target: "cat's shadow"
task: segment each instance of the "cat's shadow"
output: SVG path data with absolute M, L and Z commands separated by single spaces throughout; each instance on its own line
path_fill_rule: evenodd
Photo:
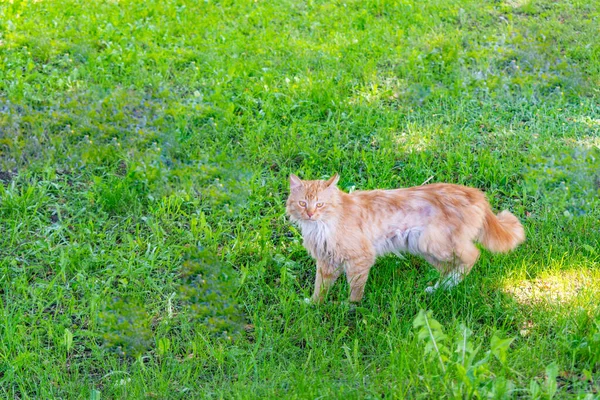
M 374 314 L 395 309 L 399 317 L 412 319 L 420 309 L 430 309 L 442 317 L 452 319 L 468 319 L 484 323 L 497 319 L 499 315 L 504 315 L 506 320 L 510 323 L 514 311 L 497 285 L 494 278 L 498 272 L 505 273 L 510 271 L 498 271 L 499 266 L 492 266 L 493 260 L 482 259 L 471 273 L 457 286 L 447 290 L 441 289 L 431 293 L 426 292 L 426 288 L 436 282 L 440 273 L 420 257 L 407 254 L 402 257 L 388 256 L 378 259 L 377 264 L 371 269 L 363 300 L 356 304 L 348 305 L 348 321 L 370 313 Z M 349 287 L 346 282 L 339 282 L 329 294 L 327 301 L 346 305 Z

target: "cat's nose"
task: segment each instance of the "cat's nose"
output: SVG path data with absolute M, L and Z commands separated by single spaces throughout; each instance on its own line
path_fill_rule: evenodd
M 312 211 L 307 210 L 306 212 L 309 218 L 310 218 L 314 215 L 314 211 L 310 212 Z

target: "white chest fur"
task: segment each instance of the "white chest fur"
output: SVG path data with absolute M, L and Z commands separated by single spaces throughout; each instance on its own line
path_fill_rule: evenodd
M 304 245 L 311 253 L 314 257 L 321 258 L 330 257 L 333 255 L 335 243 L 334 244 L 333 232 L 330 226 L 321 221 L 301 221 L 300 226 L 304 241 Z

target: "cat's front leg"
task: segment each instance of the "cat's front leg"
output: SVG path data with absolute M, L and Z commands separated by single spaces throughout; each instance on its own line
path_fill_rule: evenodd
M 350 302 L 357 302 L 361 301 L 364 294 L 364 288 L 368 278 L 369 272 L 375 261 L 375 256 L 374 255 L 367 255 L 351 260 L 347 263 L 346 274 L 347 280 L 350 287 L 350 296 L 349 298 Z
M 315 282 L 314 292 L 311 300 L 315 303 L 321 303 L 324 299 L 325 296 L 333 284 L 337 279 L 340 276 L 341 270 L 340 266 L 335 265 L 326 260 L 317 260 L 317 268 Z

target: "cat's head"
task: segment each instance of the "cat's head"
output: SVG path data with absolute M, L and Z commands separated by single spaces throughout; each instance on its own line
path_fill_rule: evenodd
M 290 194 L 287 201 L 287 213 L 293 221 L 325 221 L 335 215 L 339 200 L 339 192 L 336 186 L 340 176 L 336 173 L 329 180 L 302 180 L 292 173 L 289 178 L 290 184 Z

